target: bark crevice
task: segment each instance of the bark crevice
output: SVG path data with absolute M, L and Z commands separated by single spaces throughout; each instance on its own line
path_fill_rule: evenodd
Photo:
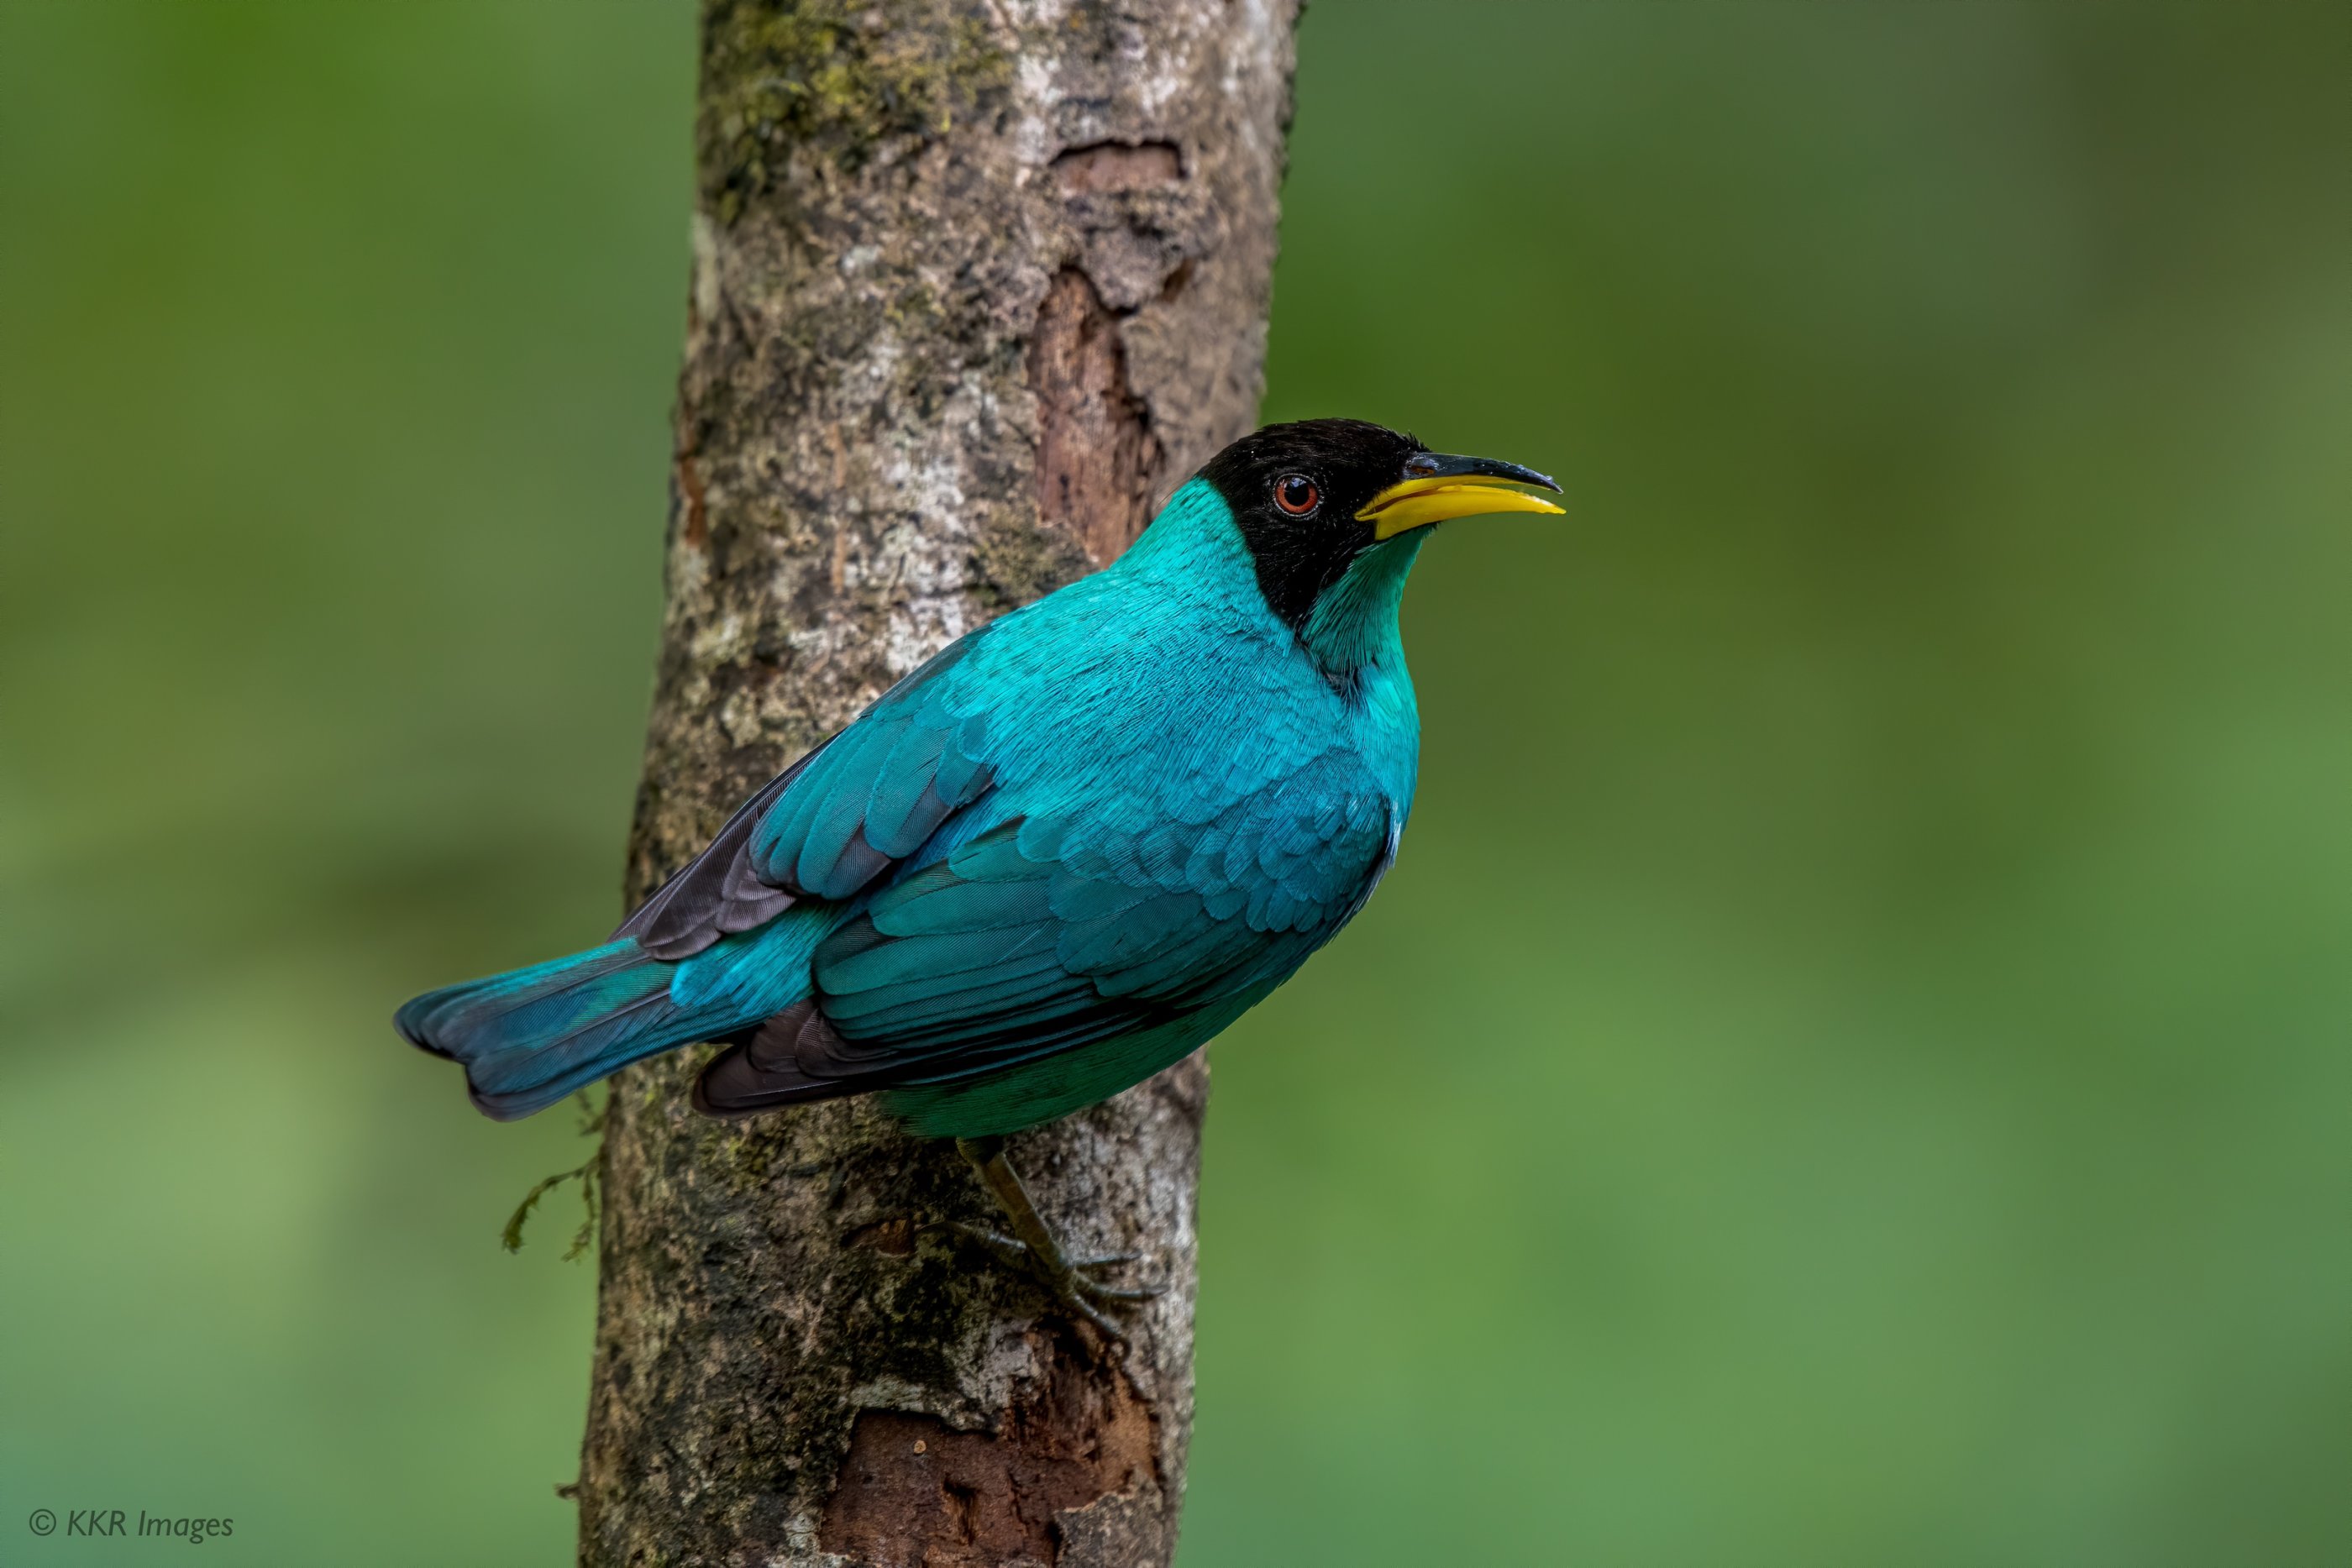
M 1163 1500 L 1156 1416 L 1122 1370 L 1065 1333 L 1032 1333 L 1043 1342 L 1031 1347 L 1040 1375 L 1015 1380 L 1010 1403 L 989 1431 L 961 1431 L 938 1417 L 884 1408 L 859 1411 L 836 1487 L 827 1504 L 819 1537 L 821 1549 L 879 1568 L 982 1568 L 1026 1559 L 1055 1568 L 1061 1559 L 1066 1515 L 1095 1509 L 1109 1499 L 1156 1510 Z
M 1108 565 L 1139 534 L 1153 511 L 1153 481 L 1162 455 L 1150 429 L 1149 408 L 1129 389 L 1121 327 L 1084 270 L 1069 266 L 1055 274 L 1041 308 L 1030 353 L 1030 384 L 1040 406 L 1037 469 L 1040 523 L 1077 543 L 1093 567 Z

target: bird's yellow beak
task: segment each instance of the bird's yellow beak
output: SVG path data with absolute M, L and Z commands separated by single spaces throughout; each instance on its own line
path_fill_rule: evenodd
M 1510 512 L 1564 515 L 1563 507 L 1508 486 L 1536 486 L 1559 492 L 1559 485 L 1537 471 L 1497 460 L 1422 454 L 1407 462 L 1407 478 L 1381 491 L 1355 517 L 1374 524 L 1376 538 L 1384 541 L 1416 528 L 1465 517 Z

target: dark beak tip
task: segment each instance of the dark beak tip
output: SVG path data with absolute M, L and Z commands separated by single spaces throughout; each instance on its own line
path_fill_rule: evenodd
M 1565 493 L 1552 477 L 1524 465 L 1495 459 L 1423 453 L 1409 460 L 1405 467 L 1409 477 L 1481 477 L 1499 479 L 1549 490 L 1556 494 Z
M 1561 494 L 1560 486 L 1549 476 L 1526 466 L 1515 464 L 1496 461 L 1491 464 L 1492 476 L 1509 480 Z

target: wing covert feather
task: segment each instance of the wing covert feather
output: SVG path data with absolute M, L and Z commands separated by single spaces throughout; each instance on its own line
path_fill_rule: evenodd
M 1202 822 L 1160 821 L 1142 832 L 1121 832 L 1095 821 L 1029 817 L 1008 820 L 877 893 L 866 908 L 820 946 L 813 964 L 820 1006 L 834 1026 L 838 1044 L 803 1052 L 799 1067 L 812 1076 L 878 1075 L 891 1082 L 944 1082 L 1150 1027 L 1281 981 L 1359 909 L 1391 854 L 1393 810 L 1337 752 Z
M 929 842 L 951 816 L 985 796 L 994 780 L 986 761 L 963 750 L 968 726 L 946 703 L 947 677 L 986 633 L 985 628 L 955 643 L 903 679 L 849 727 L 814 749 L 744 803 L 704 851 L 626 919 L 613 936 L 633 936 L 655 957 L 674 961 L 704 950 L 724 936 L 761 925 L 803 898 L 837 902 L 854 897 Z

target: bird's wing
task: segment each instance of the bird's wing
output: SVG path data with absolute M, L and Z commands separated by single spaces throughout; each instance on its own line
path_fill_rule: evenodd
M 951 1082 L 1163 1022 L 1278 984 L 1357 912 L 1393 854 L 1398 814 L 1350 754 L 1333 751 L 1198 825 L 1168 819 L 1128 829 L 1094 814 L 1013 818 L 893 883 L 818 948 L 814 963 L 817 1004 L 831 1028 L 800 1034 L 797 1066 L 803 1078 L 903 1084 Z
M 613 937 L 633 937 L 657 959 L 682 960 L 729 934 L 761 925 L 803 897 L 835 902 L 851 897 L 922 847 L 950 817 L 984 796 L 992 783 L 992 771 L 979 757 L 978 727 L 948 708 L 945 678 L 987 632 L 985 628 L 959 640 L 899 682 L 855 721 L 764 787 L 737 811 L 708 847 L 625 920 Z

